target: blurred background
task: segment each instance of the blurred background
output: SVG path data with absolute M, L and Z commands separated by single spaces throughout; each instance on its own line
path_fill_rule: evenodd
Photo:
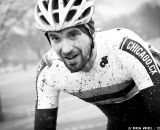
M 38 31 L 35 27 L 34 14 L 34 7 L 36 0 L 0 0 L 0 130 L 33 130 L 34 115 L 35 95 L 35 80 L 36 68 L 39 61 L 41 57 L 50 47 L 47 41 L 42 32 Z M 117 27 L 122 27 L 131 29 L 139 35 L 145 40 L 160 50 L 160 0 L 95 0 L 96 6 L 95 10 L 94 19 L 96 22 L 96 27 L 98 31 L 105 30 Z M 87 103 L 67 94 L 61 93 L 60 98 L 60 103 L 57 130 L 104 130 L 107 122 L 107 118 L 99 111 L 99 109 L 90 104 Z

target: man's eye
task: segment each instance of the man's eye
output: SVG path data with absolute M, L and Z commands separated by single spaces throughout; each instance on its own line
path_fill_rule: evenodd
M 70 36 L 70 38 L 75 38 L 77 35 L 75 33 L 71 33 Z
M 50 39 L 56 42 L 57 42 L 61 39 L 58 37 L 52 37 L 54 36 L 50 37 Z

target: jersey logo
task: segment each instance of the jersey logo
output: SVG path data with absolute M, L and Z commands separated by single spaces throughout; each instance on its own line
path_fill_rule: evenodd
M 100 66 L 104 68 L 106 65 L 107 63 L 108 65 L 108 56 L 105 56 L 100 59 L 103 61 L 100 62 Z
M 159 83 L 157 84 L 160 84 L 159 82 L 160 78 L 159 70 L 151 55 L 148 50 L 144 48 L 141 44 L 134 40 L 130 39 L 126 37 L 123 41 L 120 48 L 121 49 L 129 53 L 138 59 L 143 65 L 146 69 L 149 75 L 152 80 L 153 83 L 155 84 Z

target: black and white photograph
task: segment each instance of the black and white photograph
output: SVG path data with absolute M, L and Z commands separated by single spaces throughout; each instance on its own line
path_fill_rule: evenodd
M 160 130 L 160 0 L 0 0 L 0 130 Z

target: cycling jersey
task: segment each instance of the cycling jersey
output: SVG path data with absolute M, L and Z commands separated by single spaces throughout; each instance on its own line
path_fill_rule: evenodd
M 112 29 L 112 30 L 101 32 L 97 32 L 94 39 L 95 45 L 95 49 L 97 49 L 97 55 L 92 68 L 89 72 L 84 72 L 80 71 L 75 73 L 71 73 L 66 67 L 65 65 L 51 49 L 47 54 L 47 58 L 51 60 L 51 66 L 47 66 L 43 68 L 38 77 L 37 84 L 37 91 L 38 109 L 58 108 L 59 96 L 60 91 L 66 92 L 86 101 L 92 103 L 96 105 L 102 105 L 120 103 L 130 99 L 136 95 L 142 90 L 154 85 L 158 85 L 160 77 L 159 72 L 160 72 L 155 59 L 149 50 L 149 45 L 142 40 L 139 36 L 129 30 L 125 29 Z

